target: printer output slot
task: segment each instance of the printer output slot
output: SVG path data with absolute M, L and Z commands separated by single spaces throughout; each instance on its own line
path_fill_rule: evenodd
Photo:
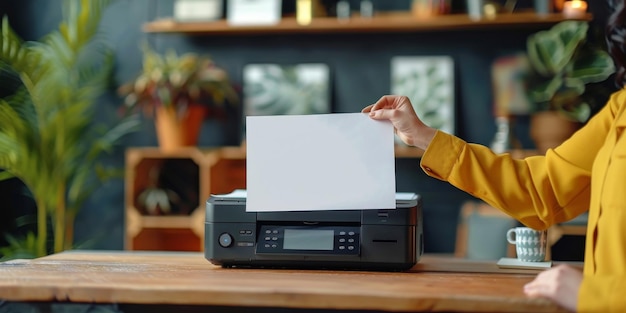
M 361 224 L 357 222 L 329 222 L 307 221 L 263 221 L 263 222 L 256 223 L 260 226 L 264 225 L 285 226 L 324 226 L 335 226 L 339 227 L 342 226 L 361 227 Z

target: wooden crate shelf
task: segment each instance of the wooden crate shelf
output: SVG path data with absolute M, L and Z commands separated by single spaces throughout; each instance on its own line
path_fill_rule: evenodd
M 238 188 L 245 188 L 245 158 L 243 159 L 244 167 L 239 164 L 229 164 L 228 155 L 222 155 L 221 149 L 199 149 L 194 147 L 167 151 L 163 151 L 157 148 L 149 147 L 145 148 L 129 148 L 126 153 L 125 197 L 126 205 L 126 229 L 125 248 L 129 250 L 161 250 L 202 251 L 204 243 L 204 219 L 205 203 L 211 194 L 226 193 Z M 154 192 L 157 188 L 161 193 L 166 190 L 167 200 L 178 199 L 177 203 L 170 201 L 171 211 L 148 209 L 142 197 L 146 191 Z M 241 159 L 232 160 L 241 163 Z

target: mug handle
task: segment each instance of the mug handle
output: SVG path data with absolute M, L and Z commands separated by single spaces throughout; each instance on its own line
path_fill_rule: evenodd
M 515 234 L 515 228 L 511 228 L 513 229 L 509 229 L 506 234 L 506 238 L 509 243 L 514 245 L 516 244 L 516 240 L 511 236 Z

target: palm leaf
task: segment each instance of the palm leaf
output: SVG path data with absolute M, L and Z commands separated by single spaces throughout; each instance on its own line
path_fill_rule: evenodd
M 64 0 L 64 17 L 57 31 L 52 32 L 38 42 L 23 42 L 11 29 L 7 19 L 3 18 L 0 42 L 0 79 L 7 78 L 11 88 L 7 88 L 7 93 L 14 91 L 12 95 L 0 100 L 0 166 L 23 181 L 31 191 L 37 203 L 44 211 L 39 211 L 37 244 L 33 244 L 39 254 L 45 251 L 46 207 L 53 214 L 62 214 L 66 210 L 65 203 L 72 208 L 77 208 L 99 184 L 88 175 L 97 167 L 100 153 L 108 151 L 121 137 L 134 129 L 132 121 L 124 121 L 102 135 L 98 132 L 98 125 L 93 123 L 95 100 L 107 89 L 113 63 L 113 54 L 97 34 L 102 14 L 111 1 L 103 0 Z M 56 233 L 63 230 L 64 225 L 54 224 L 55 238 L 63 238 Z M 13 249 L 17 246 L 14 240 Z
M 30 72 L 31 65 L 27 50 L 22 49 L 22 41 L 14 32 L 11 28 L 7 17 L 4 17 L 2 21 L 2 33 L 0 47 L 1 47 L 0 51 L 3 61 L 19 72 Z
M 5 237 L 10 246 L 2 247 L 0 249 L 0 255 L 4 255 L 4 257 L 0 258 L 0 261 L 5 261 L 13 259 L 24 258 L 33 258 L 37 256 L 36 241 L 36 235 L 30 231 L 25 238 L 19 239 L 13 236 L 7 234 Z

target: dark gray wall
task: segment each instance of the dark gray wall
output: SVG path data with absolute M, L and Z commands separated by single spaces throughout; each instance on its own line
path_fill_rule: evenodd
M 355 112 L 389 92 L 390 78 L 390 58 L 397 55 L 451 55 L 455 61 L 457 134 L 470 142 L 489 144 L 495 130 L 491 110 L 490 63 L 498 56 L 524 49 L 526 36 L 537 29 L 500 29 L 392 34 L 347 34 L 256 36 L 190 36 L 175 34 L 146 34 L 141 31 L 142 24 L 160 17 L 171 16 L 173 0 L 119 0 L 107 11 L 101 30 L 117 53 L 116 85 L 129 80 L 141 69 L 140 43 L 145 39 L 161 52 L 174 47 L 178 52 L 195 51 L 208 53 L 230 73 L 235 83 L 240 84 L 243 66 L 248 63 L 261 62 L 289 63 L 296 62 L 325 62 L 331 66 L 333 77 L 333 112 Z M 426 252 L 453 252 L 457 217 L 460 204 L 471 197 L 445 183 L 427 177 L 421 172 L 417 159 L 399 159 L 396 166 L 398 191 L 413 191 L 422 195 L 424 200 Z M 106 184 L 94 194 L 78 216 L 76 228 L 77 244 L 88 242 L 90 248 L 105 249 L 123 249 L 124 202 L 123 180 L 116 180 Z M 11 16 L 12 24 L 25 39 L 36 40 L 54 28 L 59 23 L 61 0 L 22 0 L 9 6 L 6 10 Z M 238 145 L 241 136 L 238 116 L 233 116 L 227 121 L 206 121 L 200 140 L 200 146 Z M 153 146 L 157 144 L 152 120 L 145 119 L 141 131 L 127 138 L 124 146 Z M 99 105 L 100 117 L 103 121 L 113 121 L 121 101 L 112 91 Z M 374 4 L 387 10 L 408 9 L 410 0 L 380 0 Z M 521 118 L 516 129 L 517 136 L 528 147 L 532 147 L 527 135 L 527 120 Z M 123 167 L 123 146 L 112 155 L 104 159 L 105 163 Z M 601 19 L 605 15 L 603 6 L 592 1 L 592 8 Z

